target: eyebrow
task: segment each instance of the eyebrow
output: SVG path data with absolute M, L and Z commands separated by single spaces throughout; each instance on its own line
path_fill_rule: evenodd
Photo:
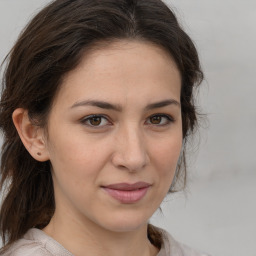
M 175 105 L 179 107 L 180 107 L 180 103 L 177 101 L 173 99 L 170 99 L 166 100 L 150 104 L 147 106 L 146 106 L 145 110 L 151 110 L 157 108 L 165 107 L 171 105 Z
M 83 101 L 77 102 L 70 107 L 72 108 L 84 106 L 93 106 L 104 109 L 108 109 L 118 111 L 120 112 L 122 109 L 122 107 L 120 105 L 116 104 L 112 104 L 104 101 L 92 100 L 87 100 Z
M 89 106 L 93 106 L 104 109 L 113 110 L 120 112 L 122 111 L 122 106 L 118 104 L 112 104 L 104 101 L 92 100 L 84 100 L 86 101 L 82 101 L 74 103 L 71 107 L 72 109 L 78 107 Z M 159 108 L 165 107 L 171 105 L 175 105 L 179 107 L 180 107 L 180 103 L 177 101 L 173 99 L 166 99 L 168 100 L 159 101 L 161 102 L 152 103 L 146 106 L 145 109 L 146 111 L 154 109 Z

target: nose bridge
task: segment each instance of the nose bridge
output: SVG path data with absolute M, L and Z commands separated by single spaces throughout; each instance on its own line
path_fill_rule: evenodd
M 139 126 L 135 123 L 129 123 L 129 124 L 119 129 L 116 150 L 116 164 L 130 170 L 131 171 L 135 171 L 140 169 L 144 167 L 148 162 L 148 158 L 146 146 L 146 142 L 142 131 Z

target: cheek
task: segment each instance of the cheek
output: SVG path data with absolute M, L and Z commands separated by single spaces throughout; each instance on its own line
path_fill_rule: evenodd
M 60 134 L 56 135 L 51 141 L 50 150 L 49 148 L 50 160 L 53 167 L 53 171 L 58 175 L 65 176 L 65 179 L 70 179 L 74 181 L 81 182 L 85 176 L 88 181 L 89 176 L 95 176 L 105 161 L 107 152 L 104 149 L 104 145 L 99 146 L 98 144 L 93 143 L 88 139 L 86 140 L 81 137 L 76 135 L 72 136 L 64 135 Z M 101 150 L 98 149 L 101 148 Z
M 155 144 L 154 150 L 151 151 L 153 156 L 152 159 L 156 169 L 156 173 L 158 177 L 161 181 L 162 184 L 163 182 L 167 186 L 171 185 L 176 169 L 182 146 L 182 138 L 183 137 L 179 136 L 175 139 L 167 139 L 160 141 L 156 146 Z
M 173 180 L 175 173 L 182 145 L 182 137 L 177 136 L 174 140 L 167 137 L 164 139 L 158 141 L 157 145 L 155 145 L 154 150 L 151 151 L 153 155 L 151 159 L 152 159 L 152 166 L 153 164 L 155 182 L 154 197 L 152 200 L 152 205 L 154 205 L 157 209 L 167 194 L 169 190 Z
M 175 167 L 176 167 L 177 162 L 180 155 L 181 150 L 182 146 L 182 139 L 180 136 L 180 139 L 170 140 L 167 139 L 160 142 L 154 147 L 153 153 L 155 157 L 153 158 L 157 161 L 158 165 L 161 165 L 165 169 L 169 167 L 169 169 Z
M 75 135 L 71 140 L 67 138 L 67 136 L 65 140 L 59 140 L 60 137 L 56 136 L 54 141 L 52 141 L 51 150 L 51 159 L 54 184 L 55 190 L 55 196 L 57 201 L 60 197 L 62 201 L 65 194 L 64 198 L 69 198 L 69 201 L 73 201 L 77 203 L 77 208 L 81 203 L 86 201 L 87 195 L 94 191 L 95 184 L 97 184 L 97 179 L 99 175 L 101 169 L 104 164 L 103 157 L 104 152 L 100 151 L 99 147 L 87 146 L 81 139 L 77 140 Z M 102 161 L 98 161 L 95 159 L 102 159 Z

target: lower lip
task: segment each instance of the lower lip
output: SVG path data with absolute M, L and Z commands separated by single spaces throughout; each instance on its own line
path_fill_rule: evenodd
M 146 194 L 149 188 L 150 187 L 146 187 L 136 190 L 127 191 L 121 190 L 117 190 L 108 188 L 104 188 L 105 191 L 112 197 L 122 203 L 128 204 L 135 203 L 141 200 Z

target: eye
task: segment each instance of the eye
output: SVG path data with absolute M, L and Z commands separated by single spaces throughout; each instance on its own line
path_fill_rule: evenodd
M 168 115 L 164 114 L 155 114 L 157 115 L 150 116 L 146 122 L 146 124 L 153 125 L 162 126 L 167 125 L 174 121 L 172 117 Z
M 82 123 L 88 126 L 93 127 L 102 127 L 110 124 L 110 123 L 107 118 L 101 115 L 91 115 L 87 117 L 86 117 L 81 120 Z

